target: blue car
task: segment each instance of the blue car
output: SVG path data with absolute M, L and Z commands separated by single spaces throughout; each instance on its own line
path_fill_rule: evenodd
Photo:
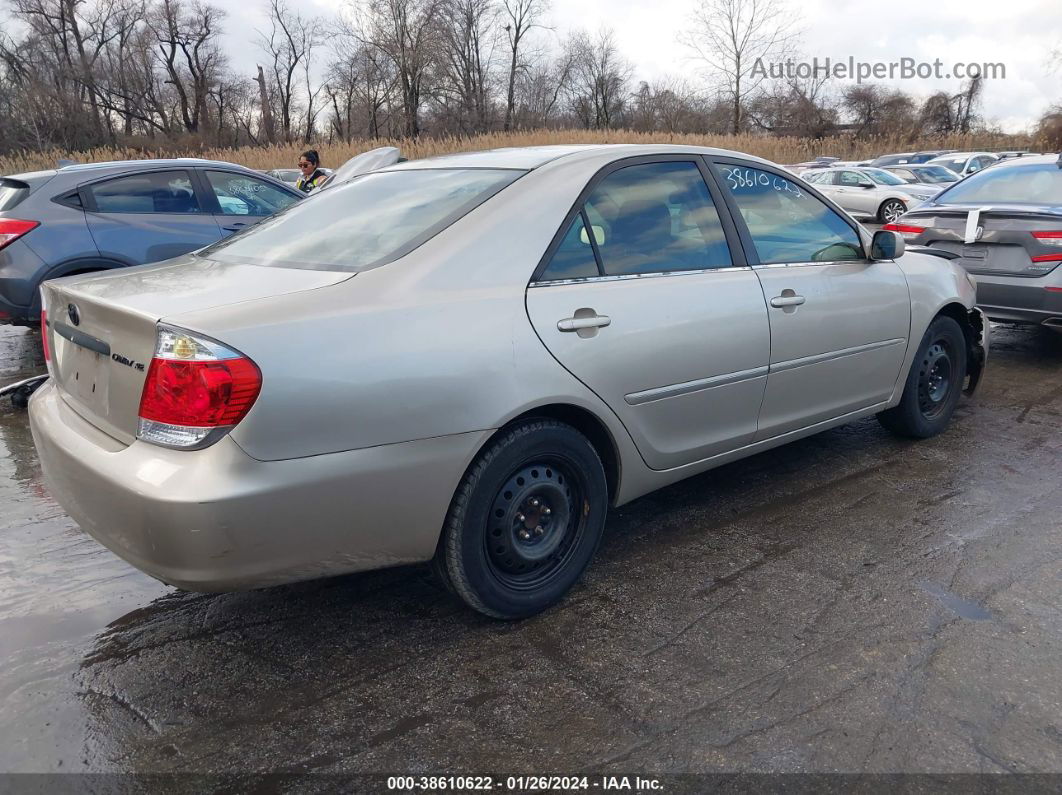
M 57 169 L 0 177 L 0 323 L 27 325 L 39 324 L 40 307 L 39 288 L 43 281 L 57 277 L 163 261 L 206 246 L 306 198 L 304 194 L 278 180 L 235 164 L 197 159 L 167 159 L 70 165 Z

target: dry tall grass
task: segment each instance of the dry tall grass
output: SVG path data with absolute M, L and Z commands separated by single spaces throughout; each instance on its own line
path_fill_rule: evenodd
M 349 143 L 315 144 L 325 166 L 337 166 L 355 154 L 380 146 L 399 145 L 405 157 L 416 159 L 454 152 L 504 147 L 580 143 L 625 143 L 630 144 L 669 143 L 716 147 L 756 155 L 783 164 L 798 162 L 820 155 L 831 155 L 846 159 L 857 159 L 892 152 L 942 148 L 962 150 L 1026 148 L 1031 144 L 1027 138 L 992 133 L 949 136 L 914 140 L 901 136 L 858 138 L 843 136 L 815 140 L 786 137 L 644 133 L 628 131 L 539 130 L 523 132 L 485 134 L 472 137 L 423 138 L 415 140 L 360 139 Z M 299 154 L 306 146 L 296 144 L 261 147 L 222 148 L 187 147 L 172 144 L 151 148 L 103 148 L 76 153 L 54 150 L 16 153 L 0 157 L 0 174 L 11 174 L 54 167 L 61 157 L 83 162 L 181 156 L 193 156 L 232 162 L 258 169 L 294 167 Z

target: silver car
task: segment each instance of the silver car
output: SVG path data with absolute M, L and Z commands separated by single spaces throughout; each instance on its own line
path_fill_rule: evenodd
M 1000 158 L 995 154 L 987 152 L 956 152 L 940 156 L 931 160 L 927 161 L 926 165 L 942 166 L 956 173 L 961 177 L 966 177 L 998 162 Z
M 926 438 L 945 429 L 962 391 L 976 386 L 986 356 L 986 327 L 974 305 L 974 285 L 963 270 L 932 254 L 903 252 L 903 238 L 888 231 L 871 236 L 837 207 L 778 166 L 733 152 L 679 146 L 564 146 L 482 152 L 397 164 L 334 187 L 237 237 L 173 261 L 118 273 L 50 281 L 42 289 L 51 380 L 31 399 L 30 419 L 46 482 L 62 506 L 94 537 L 141 570 L 180 588 L 211 591 L 246 588 L 430 560 L 442 581 L 477 611 L 503 619 L 532 615 L 560 599 L 586 569 L 602 536 L 607 510 L 698 472 L 873 414 L 895 433 Z
M 801 176 L 850 213 L 872 217 L 882 223 L 893 222 L 910 209 L 929 199 L 939 192 L 940 188 L 910 185 L 900 178 L 880 168 L 867 167 L 831 168 L 805 173 Z

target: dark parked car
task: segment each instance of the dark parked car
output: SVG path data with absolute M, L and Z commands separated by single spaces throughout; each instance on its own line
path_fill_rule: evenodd
M 168 159 L 72 165 L 55 169 L 0 178 L 0 323 L 38 324 L 40 311 L 39 286 L 45 279 L 165 260 L 204 247 L 304 198 L 303 194 L 277 180 L 233 164 L 195 159 Z
M 1062 158 L 1054 155 L 1007 159 L 956 184 L 884 228 L 899 233 L 912 244 L 929 246 L 949 253 L 977 280 L 977 302 L 990 318 L 1014 322 L 1041 324 L 1062 331 L 1062 227 Z
M 904 153 L 898 153 L 882 156 L 870 161 L 869 165 L 875 167 L 882 167 L 895 165 L 918 164 L 926 162 L 934 158 L 953 150 L 925 150 L 927 151 Z

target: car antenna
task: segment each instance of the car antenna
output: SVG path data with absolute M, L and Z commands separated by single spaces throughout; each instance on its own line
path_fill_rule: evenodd
M 57 160 L 57 168 L 63 168 L 69 166 L 78 164 L 78 161 L 66 158 Z

